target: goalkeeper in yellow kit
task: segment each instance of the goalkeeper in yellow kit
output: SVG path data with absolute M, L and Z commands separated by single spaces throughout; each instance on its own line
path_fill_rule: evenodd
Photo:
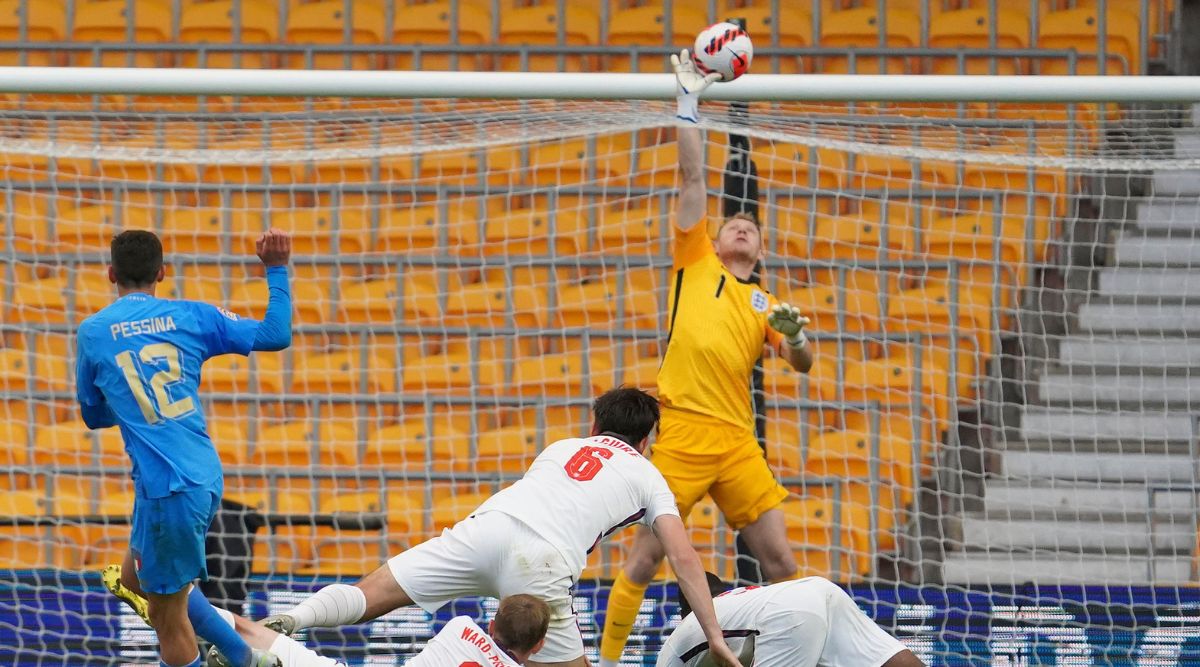
M 770 470 L 756 437 L 750 389 L 751 373 L 766 344 L 777 350 L 797 371 L 807 372 L 814 362 L 802 328 L 809 322 L 794 307 L 781 303 L 749 278 L 763 251 L 762 233 L 754 218 L 738 214 L 723 222 L 715 241 L 709 239 L 704 221 L 707 197 L 700 130 L 696 127 L 699 94 L 720 75 L 700 76 L 687 52 L 672 57 L 678 84 L 678 117 L 686 122 L 678 130 L 678 156 L 682 181 L 674 223 L 674 272 L 671 289 L 668 346 L 657 378 L 662 415 L 651 459 L 665 477 L 683 518 L 704 495 L 710 493 L 730 526 L 740 532 L 760 564 L 764 576 L 771 581 L 792 579 L 797 570 L 780 505 L 788 494 Z M 610 594 L 601 648 L 601 667 L 618 664 L 647 587 L 664 556 L 652 533 L 642 529 Z

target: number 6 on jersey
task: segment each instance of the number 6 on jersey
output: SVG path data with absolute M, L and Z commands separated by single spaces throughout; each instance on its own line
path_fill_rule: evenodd
M 569 478 L 579 481 L 590 481 L 598 474 L 603 467 L 603 460 L 611 458 L 613 453 L 610 449 L 601 447 L 583 446 L 567 462 L 564 467 Z

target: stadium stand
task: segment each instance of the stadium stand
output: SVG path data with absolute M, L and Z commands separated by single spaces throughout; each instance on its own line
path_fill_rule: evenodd
M 379 180 L 519 183 L 530 188 L 598 184 L 615 189 L 673 184 L 674 146 L 627 134 L 465 154 L 288 164 L 186 167 L 100 160 L 50 162 L 0 154 L 9 177 L 3 320 L 9 338 L 0 354 L 0 382 L 17 392 L 69 388 L 68 344 L 53 338 L 107 301 L 100 266 L 55 257 L 102 249 L 116 228 L 139 225 L 160 231 L 170 252 L 210 257 L 179 272 L 170 294 L 221 303 L 248 314 L 266 302 L 237 259 L 248 252 L 255 234 L 273 223 L 296 236 L 299 344 L 285 356 L 214 360 L 205 370 L 206 389 L 216 392 L 212 430 L 237 478 L 241 503 L 292 517 L 287 525 L 264 529 L 254 571 L 352 574 L 460 519 L 502 473 L 516 473 L 540 445 L 587 427 L 577 413 L 487 407 L 486 396 L 585 399 L 615 382 L 652 378 L 658 351 L 581 341 L 579 330 L 621 329 L 662 334 L 665 278 L 599 272 L 573 258 L 623 254 L 664 254 L 662 207 L 607 209 L 594 196 L 561 192 L 499 203 L 468 194 L 435 203 L 405 194 L 387 202 L 347 186 Z M 801 267 L 772 290 L 800 306 L 821 333 L 817 368 L 805 379 L 772 368 L 771 452 L 797 496 L 787 504 L 789 529 L 805 572 L 846 580 L 879 575 L 880 563 L 899 560 L 922 484 L 932 484 L 943 440 L 978 393 L 1000 341 L 1026 316 L 1013 296 L 1031 284 L 1032 263 L 1045 260 L 1077 185 L 1065 172 L 984 165 L 950 166 L 763 141 L 751 153 L 765 182 L 808 184 L 816 193 L 801 205 L 766 207 L 770 249 L 777 255 L 833 263 Z M 140 0 L 129 14 L 125 0 L 0 1 L 0 39 L 29 46 L 0 54 L 0 64 L 64 64 L 123 66 L 478 69 L 662 71 L 665 57 L 713 18 L 696 3 L 620 3 L 595 11 L 589 3 L 569 2 L 565 19 L 550 2 L 529 6 L 486 2 L 382 3 L 369 0 L 171 2 Z M 1178 480 L 1190 466 L 1176 445 L 1192 437 L 1190 419 L 1173 409 L 1194 397 L 1194 385 L 1157 367 L 1186 361 L 1186 342 L 1160 338 L 1162 316 L 1195 320 L 1192 310 L 1149 311 L 1147 305 L 1193 282 L 1161 268 L 1179 264 L 1166 232 L 1195 211 L 1149 200 L 1117 242 L 1115 259 L 1079 311 L 1078 332 L 1115 334 L 1114 339 L 1066 338 L 1021 418 L 1021 450 L 1005 453 L 1003 477 L 987 482 L 985 513 L 964 518 L 964 552 L 947 556 L 947 581 L 1002 580 L 1022 549 L 1049 548 L 1038 508 L 1065 503 L 1056 471 L 1066 470 L 1088 500 L 1143 512 L 1145 489 L 1110 488 L 1110 471 L 1124 469 L 1123 483 Z M 1161 53 L 1170 2 L 1109 2 L 1106 22 L 1097 21 L 1096 2 L 1006 2 L 993 15 L 986 2 L 862 2 L 826 1 L 813 13 L 789 7 L 773 16 L 765 2 L 721 6 L 720 13 L 745 15 L 773 71 L 839 73 L 1145 73 Z M 66 403 L 38 400 L 5 428 L 9 466 L 33 465 L 34 476 L 101 460 L 123 465 L 117 434 L 84 435 Z M 0 533 L 0 564 L 96 565 L 127 538 L 127 527 L 97 521 L 94 533 L 56 549 L 33 549 L 29 532 Z M 1074 499 L 1082 561 L 1062 559 L 1055 581 L 1136 581 L 1155 554 L 1129 551 L 1116 560 L 1089 555 L 1115 545 L 1091 541 L 1083 500 Z M 275 147 L 270 123 L 205 128 L 189 122 L 152 131 L 152 145 L 194 139 L 197 146 Z M 412 467 L 445 472 L 447 485 L 427 494 L 405 486 L 381 499 L 364 469 Z M 67 208 L 14 200 L 25 190 L 57 193 L 57 182 L 118 183 L 108 200 Z M 426 419 L 369 398 L 400 393 L 440 399 L 474 397 L 475 420 L 430 408 Z M 324 513 L 384 513 L 389 527 L 383 538 L 304 524 L 315 508 Z M 728 572 L 731 536 L 708 506 L 691 523 L 715 568 Z M 27 479 L 3 474 L 0 515 L 71 513 L 33 500 Z M 402 252 L 458 258 L 462 265 L 415 264 L 398 271 L 378 258 Z M 1164 452 L 1129 452 L 1119 435 L 1125 429 L 1162 435 Z M 508 349 L 447 329 L 516 329 Z M 945 203 L 946 189 L 1017 192 L 1008 198 Z M 837 336 L 883 329 L 909 338 L 856 345 Z M 983 262 L 957 274 L 969 288 L 951 296 L 946 275 L 955 258 Z M 1161 412 L 1121 413 L 1126 385 Z M 1056 453 L 1050 440 L 1097 441 L 1097 453 Z M 947 113 L 1003 121 L 1010 110 L 974 105 Z M 156 209 L 164 194 L 137 188 L 148 181 L 176 186 L 182 199 Z M 1157 195 L 1198 194 L 1191 183 L 1155 182 Z M 1100 123 L 1085 113 L 1074 120 L 1084 147 Z M 846 405 L 874 402 L 901 406 L 872 418 Z M 361 347 L 358 326 L 386 325 L 375 344 Z M 1029 512 L 1028 524 L 992 521 L 992 511 Z M 1190 553 L 1196 537 L 1181 530 L 1162 538 Z M 944 187 L 941 193 L 900 196 L 913 182 Z M 352 415 L 351 426 L 321 422 L 322 409 Z M 526 255 L 550 256 L 553 268 L 516 265 Z M 1186 556 L 1161 561 L 1159 571 L 1183 573 Z M 123 497 L 113 493 L 97 516 L 117 515 Z M 946 350 L 927 341 L 961 335 L 963 346 Z M 1143 526 L 1130 518 L 1127 533 L 1105 533 L 1105 540 L 1126 539 Z M 368 135 L 329 137 L 328 143 L 386 140 Z M 346 395 L 348 403 L 324 405 L 319 395 Z M 798 396 L 821 401 L 822 410 L 797 406 Z M 1176 149 L 1200 153 L 1188 137 Z M 343 267 L 348 255 L 372 259 Z M 897 263 L 923 262 L 915 274 Z M 281 203 L 268 219 L 263 203 Z

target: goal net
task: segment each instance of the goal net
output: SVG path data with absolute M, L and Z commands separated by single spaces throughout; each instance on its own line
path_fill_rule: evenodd
M 3 438 L 0 467 L 0 661 L 19 665 L 154 664 L 154 634 L 101 588 L 97 570 L 125 555 L 134 496 L 119 432 L 86 430 L 73 400 L 76 324 L 116 298 L 105 272 L 108 242 L 119 229 L 153 229 L 164 241 L 168 273 L 158 295 L 209 302 L 246 316 L 262 316 L 268 295 L 253 241 L 270 226 L 293 234 L 294 343 L 286 352 L 214 358 L 204 365 L 202 390 L 209 429 L 226 468 L 225 503 L 209 537 L 209 597 L 255 619 L 286 608 L 322 584 L 352 580 L 467 515 L 484 498 L 517 477 L 547 443 L 588 432 L 590 399 L 619 383 L 652 389 L 668 335 L 672 211 L 678 179 L 673 106 L 654 102 L 55 97 L 14 95 L 0 99 Z M 816 365 L 803 375 L 766 353 L 754 389 L 766 457 L 792 495 L 783 506 L 799 570 L 848 585 L 864 610 L 931 664 L 1083 664 L 1113 660 L 1162 665 L 1200 659 L 1195 581 L 1196 481 L 1193 422 L 1200 286 L 1196 277 L 1200 149 L 1190 109 L 1097 105 L 708 103 L 703 111 L 711 230 L 731 211 L 752 210 L 762 225 L 765 251 L 755 281 L 808 316 Z M 309 633 L 309 645 L 354 664 L 401 664 L 454 613 L 487 616 L 490 602 L 471 599 L 430 616 L 414 607 L 362 626 Z M 610 583 L 631 540 L 622 532 L 599 544 L 577 589 L 576 607 L 593 661 Z M 688 529 L 706 567 L 728 579 L 754 572 L 714 505 L 706 499 L 691 512 Z M 651 664 L 663 632 L 678 621 L 668 569 L 651 589 L 626 655 L 631 664 Z

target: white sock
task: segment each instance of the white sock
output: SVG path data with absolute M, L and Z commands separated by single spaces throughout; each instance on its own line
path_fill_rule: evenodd
M 366 610 L 367 603 L 364 593 L 356 587 L 343 584 L 332 584 L 320 590 L 311 597 L 301 603 L 286 613 L 296 619 L 296 630 L 313 627 L 334 627 L 356 623 L 361 619 Z
M 323 657 L 295 640 L 280 634 L 271 645 L 270 652 L 280 658 L 284 667 L 345 667 L 342 663 L 330 658 Z
M 235 618 L 233 613 L 225 609 L 218 607 L 213 606 L 218 615 L 229 624 L 230 627 L 236 627 L 235 622 Z
M 608 660 L 600 657 L 599 663 L 599 667 L 619 667 L 620 664 L 619 661 Z

